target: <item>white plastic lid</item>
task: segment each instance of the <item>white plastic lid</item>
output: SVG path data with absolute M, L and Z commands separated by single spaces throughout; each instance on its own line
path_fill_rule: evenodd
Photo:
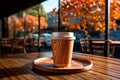
M 52 35 L 52 39 L 75 39 L 74 34 L 73 32 L 53 32 Z

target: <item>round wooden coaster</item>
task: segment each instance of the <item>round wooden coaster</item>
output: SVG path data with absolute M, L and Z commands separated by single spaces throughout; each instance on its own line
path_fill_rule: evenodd
M 81 58 L 74 57 L 72 58 L 72 62 L 70 67 L 59 68 L 55 67 L 54 66 L 52 57 L 45 57 L 43 58 L 39 58 L 33 61 L 33 63 L 32 68 L 38 72 L 42 71 L 50 73 L 73 73 L 85 71 L 91 69 L 93 67 L 93 63 L 89 60 Z

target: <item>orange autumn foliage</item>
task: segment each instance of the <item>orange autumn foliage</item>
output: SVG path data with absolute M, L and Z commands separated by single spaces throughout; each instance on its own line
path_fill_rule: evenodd
M 62 0 L 61 3 L 61 20 L 62 24 L 66 25 L 66 29 L 81 29 L 81 27 L 84 28 L 93 28 L 95 30 L 105 31 L 105 0 Z M 111 0 L 110 5 L 111 5 L 110 8 L 110 29 L 112 29 L 116 30 L 116 24 L 115 20 L 120 18 L 120 0 Z M 70 23 L 69 21 L 74 18 L 78 18 L 79 16 L 79 21 L 76 22 L 78 23 Z M 55 8 L 52 12 L 52 13 L 57 14 L 58 14 L 56 10 L 55 12 Z
M 38 30 L 38 17 L 37 17 L 30 15 L 26 15 L 26 18 L 22 17 L 24 16 L 17 18 L 16 18 L 15 22 L 14 22 L 13 18 L 11 18 L 10 23 L 11 30 L 12 29 L 14 29 L 14 24 L 15 24 L 16 28 L 16 31 L 23 30 L 24 30 L 24 24 L 25 24 L 27 32 L 28 31 L 32 29 L 32 28 L 36 28 L 34 29 Z M 47 28 L 48 25 L 44 17 L 40 17 L 40 28 L 41 30 Z M 25 20 L 24 21 L 24 19 L 25 19 Z M 26 23 L 24 23 L 24 22 L 25 22 Z

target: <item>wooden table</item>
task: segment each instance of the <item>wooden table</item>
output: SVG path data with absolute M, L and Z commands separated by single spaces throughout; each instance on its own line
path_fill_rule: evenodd
M 34 60 L 38 58 L 43 57 L 52 56 L 51 53 L 52 52 L 42 52 L 38 53 L 34 53 L 20 54 L 9 54 L 4 56 L 0 58 L 0 80 L 65 80 L 63 79 L 68 80 L 120 80 L 120 61 L 119 59 L 103 57 L 101 56 L 97 56 L 89 54 L 83 54 L 75 52 L 73 54 L 74 57 L 79 57 L 87 59 L 92 61 L 93 63 L 93 68 L 90 70 L 83 72 L 78 73 L 70 74 L 57 75 L 45 74 L 41 72 L 40 73 L 42 74 L 39 74 L 33 71 L 32 68 L 32 64 L 33 60 Z
M 111 44 L 116 46 L 120 46 L 120 41 L 111 41 Z
M 89 39 L 92 40 L 95 42 L 93 43 L 104 44 L 105 44 L 105 40 L 93 39 Z M 112 45 L 120 45 L 120 41 L 110 40 L 108 41 L 111 42 Z
M 109 40 L 111 51 L 110 50 L 111 54 L 111 57 L 114 57 L 115 49 L 115 48 L 120 46 L 120 41 L 110 40 Z M 90 41 L 94 41 L 95 42 L 91 42 L 97 45 L 100 45 L 105 47 L 105 40 L 94 39 L 90 39 Z M 91 46 L 92 44 L 89 45 Z M 99 48 L 98 50 L 100 50 Z

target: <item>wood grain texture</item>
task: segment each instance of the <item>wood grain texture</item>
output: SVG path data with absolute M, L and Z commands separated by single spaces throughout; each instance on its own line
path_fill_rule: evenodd
M 56 40 L 52 39 L 51 42 L 52 40 L 52 45 L 53 57 L 54 65 L 57 67 L 67 67 L 71 65 L 71 63 L 73 48 L 74 40 L 63 40 L 59 39 L 61 40 Z
M 55 74 L 46 74 L 43 72 L 36 73 L 32 68 L 32 62 L 36 59 L 40 58 L 41 57 L 49 57 L 51 56 L 51 52 L 39 52 L 41 53 L 36 53 L 20 54 L 9 54 L 4 56 L 0 58 L 0 80 L 120 80 L 120 60 L 118 59 L 112 58 L 108 58 L 100 56 L 93 55 L 89 54 L 83 54 L 75 52 L 73 53 L 73 57 L 84 58 L 92 61 L 93 63 L 93 68 L 90 70 L 79 73 L 69 74 L 63 74 L 59 75 Z

